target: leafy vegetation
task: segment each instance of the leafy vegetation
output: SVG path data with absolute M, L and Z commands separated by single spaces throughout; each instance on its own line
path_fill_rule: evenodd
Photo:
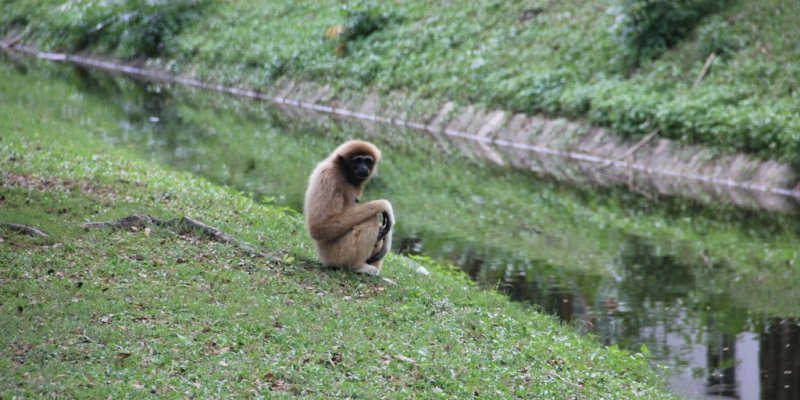
M 800 31 L 795 28 L 800 14 L 800 3 L 792 0 L 725 1 L 690 0 L 677 2 L 623 0 L 614 4 L 573 0 L 560 2 L 483 0 L 467 2 L 426 1 L 380 2 L 365 0 L 347 2 L 327 1 L 179 2 L 148 2 L 152 10 L 164 10 L 169 16 L 158 38 L 153 65 L 211 80 L 260 87 L 270 85 L 281 79 L 310 80 L 332 85 L 342 93 L 355 90 L 405 91 L 425 98 L 481 103 L 516 110 L 585 119 L 630 136 L 640 136 L 660 126 L 662 136 L 794 162 L 800 161 L 800 117 L 797 111 Z M 120 45 L 135 37 L 147 42 L 148 35 L 131 33 L 137 23 L 120 23 L 126 11 L 142 8 L 134 3 L 101 2 L 21 1 L 3 0 L 0 32 L 24 33 L 24 40 L 52 49 L 75 51 L 88 43 L 90 51 L 122 57 L 151 54 L 150 46 Z M 329 38 L 325 33 L 334 27 L 348 27 L 357 40 L 347 40 L 346 53 L 341 51 L 343 37 Z M 82 41 L 101 22 L 114 15 L 115 21 L 95 43 Z M 719 56 L 699 88 L 691 87 L 711 52 Z
M 349 42 L 365 38 L 370 35 L 384 28 L 393 18 L 392 14 L 382 13 L 377 7 L 373 6 L 366 9 L 355 9 L 345 8 L 347 21 L 344 25 L 337 25 L 329 28 L 325 35 L 331 38 L 337 38 L 341 41 L 337 47 L 337 55 L 341 57 L 346 55 L 346 48 Z
M 615 17 L 616 23 L 612 28 L 616 37 L 625 47 L 626 65 L 631 68 L 637 68 L 644 62 L 659 56 L 669 48 L 674 46 L 691 32 L 703 17 L 710 15 L 718 11 L 724 5 L 724 1 L 712 0 L 690 0 L 672 1 L 650 0 L 619 0 L 618 4 L 611 9 Z
M 185 26 L 198 18 L 206 6 L 207 0 L 188 0 L 154 1 L 141 0 L 125 1 L 101 1 L 81 2 L 47 1 L 41 2 L 38 6 L 30 3 L 4 0 L 4 10 L 10 10 L 5 19 L 4 31 L 19 29 L 33 32 L 53 28 L 57 29 L 52 33 L 53 42 L 42 44 L 68 48 L 72 51 L 81 51 L 90 47 L 93 51 L 111 52 L 124 59 L 170 55 L 176 37 Z

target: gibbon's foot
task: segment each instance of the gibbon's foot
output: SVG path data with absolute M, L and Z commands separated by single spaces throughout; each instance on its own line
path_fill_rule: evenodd
M 357 269 L 353 269 L 354 272 L 367 274 L 373 276 L 379 276 L 380 274 L 380 269 L 368 264 L 366 264 Z

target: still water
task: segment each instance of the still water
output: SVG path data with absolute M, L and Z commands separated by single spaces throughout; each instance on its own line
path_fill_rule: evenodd
M 418 132 L 379 126 L 366 126 L 290 110 L 274 109 L 270 105 L 65 67 L 45 72 L 23 68 L 14 73 L 38 74 L 47 79 L 72 80 L 77 95 L 103 98 L 111 114 L 118 116 L 120 129 L 101 133 L 103 139 L 163 163 L 239 189 L 257 199 L 300 211 L 307 176 L 315 164 L 346 138 L 367 138 L 382 147 L 385 159 L 375 180 L 368 186 L 365 199 L 390 198 L 398 215 L 396 251 L 430 258 L 459 267 L 484 287 L 500 290 L 514 300 L 548 312 L 603 342 L 650 355 L 655 366 L 667 375 L 675 392 L 695 398 L 800 399 L 800 254 L 800 228 L 796 212 L 777 214 L 737 208 L 714 201 L 703 203 L 612 189 L 572 186 L 544 177 L 470 162 Z

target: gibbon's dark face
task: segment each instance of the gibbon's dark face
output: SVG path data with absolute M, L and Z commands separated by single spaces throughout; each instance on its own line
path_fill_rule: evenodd
M 356 155 L 348 158 L 340 157 L 341 164 L 344 175 L 348 182 L 354 185 L 361 184 L 369 178 L 374 168 L 374 158 L 368 155 Z
M 372 171 L 374 161 L 371 156 L 363 155 L 358 155 L 351 158 L 350 163 L 353 174 L 359 181 L 363 181 L 367 179 L 370 175 Z

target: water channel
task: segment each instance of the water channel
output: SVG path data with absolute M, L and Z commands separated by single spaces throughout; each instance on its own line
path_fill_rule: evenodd
M 119 117 L 119 129 L 100 133 L 105 141 L 127 147 L 148 158 L 240 190 L 260 200 L 300 211 L 306 179 L 315 163 L 346 138 L 368 138 L 383 148 L 385 158 L 378 175 L 367 190 L 366 199 L 389 198 L 398 217 L 396 252 L 425 256 L 458 267 L 486 288 L 501 290 L 511 298 L 554 315 L 607 344 L 646 353 L 665 374 L 676 392 L 695 398 L 779 399 L 800 397 L 800 252 L 800 225 L 797 211 L 782 213 L 740 209 L 728 204 L 660 197 L 611 188 L 577 187 L 545 177 L 472 162 L 418 132 L 380 126 L 369 126 L 215 94 L 68 67 L 32 67 L 17 63 L 15 69 L 2 67 L 3 80 L 29 74 L 38 76 L 43 86 L 51 79 L 70 80 L 77 96 L 102 98 L 109 112 Z M 73 99 L 64 99 L 66 109 Z

